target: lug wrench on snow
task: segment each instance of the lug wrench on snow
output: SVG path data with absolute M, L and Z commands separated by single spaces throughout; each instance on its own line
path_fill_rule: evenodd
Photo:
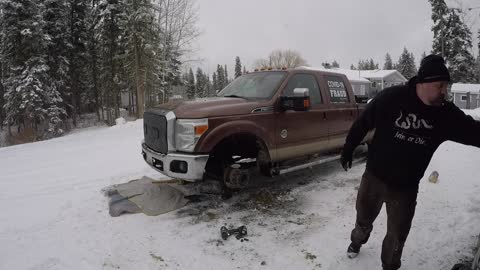
M 246 226 L 241 226 L 235 229 L 230 229 L 226 228 L 228 227 L 222 226 L 220 230 L 221 232 L 221 236 L 223 240 L 227 240 L 230 235 L 236 234 L 236 238 L 239 239 L 246 235 L 247 235 L 247 230 Z

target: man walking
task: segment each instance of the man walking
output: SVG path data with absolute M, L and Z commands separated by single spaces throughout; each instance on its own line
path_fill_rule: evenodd
M 372 224 L 380 212 L 382 205 L 386 203 L 387 219 L 387 232 L 382 245 L 381 261 L 384 270 L 395 270 L 400 268 L 402 251 L 410 229 L 415 210 L 419 183 L 434 153 L 442 142 L 449 140 L 464 144 L 480 147 L 480 123 L 464 113 L 452 103 L 445 100 L 450 76 L 442 57 L 435 55 L 429 55 L 422 60 L 417 76 L 411 79 L 407 85 L 391 87 L 383 90 L 367 105 L 365 110 L 352 126 L 346 140 L 341 157 L 341 163 L 345 170 L 351 167 L 353 150 L 361 143 L 368 131 L 376 130 L 369 146 L 366 170 L 362 178 L 357 197 L 356 206 L 357 213 L 355 227 L 351 234 L 351 243 L 348 248 L 347 253 L 350 258 L 356 257 L 362 245 L 366 243 L 373 228 Z

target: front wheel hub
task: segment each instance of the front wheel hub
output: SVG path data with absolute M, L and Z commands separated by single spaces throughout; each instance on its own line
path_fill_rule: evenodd
M 232 165 L 226 168 L 225 170 L 224 177 L 224 181 L 227 187 L 233 189 L 239 189 L 244 188 L 249 185 L 250 179 L 250 174 L 248 170 L 249 169 L 242 169 L 240 164 L 232 164 Z

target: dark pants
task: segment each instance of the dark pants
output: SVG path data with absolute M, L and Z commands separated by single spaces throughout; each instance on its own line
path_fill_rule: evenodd
M 387 225 L 387 233 L 383 241 L 381 259 L 384 270 L 395 270 L 401 267 L 401 257 L 404 245 L 410 230 L 412 221 L 415 211 L 418 187 L 406 190 L 394 190 L 390 188 L 382 181 L 367 171 L 363 175 L 357 197 L 356 206 L 357 214 L 355 227 L 351 234 L 351 240 L 354 244 L 361 245 L 367 242 L 373 227 L 373 223 L 382 208 L 383 203 L 386 203 L 386 208 L 388 220 Z

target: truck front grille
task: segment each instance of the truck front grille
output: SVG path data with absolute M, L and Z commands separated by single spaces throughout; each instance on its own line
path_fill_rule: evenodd
M 162 153 L 168 153 L 167 130 L 167 120 L 165 116 L 151 112 L 144 112 L 144 135 L 145 143 L 148 147 L 157 152 Z

